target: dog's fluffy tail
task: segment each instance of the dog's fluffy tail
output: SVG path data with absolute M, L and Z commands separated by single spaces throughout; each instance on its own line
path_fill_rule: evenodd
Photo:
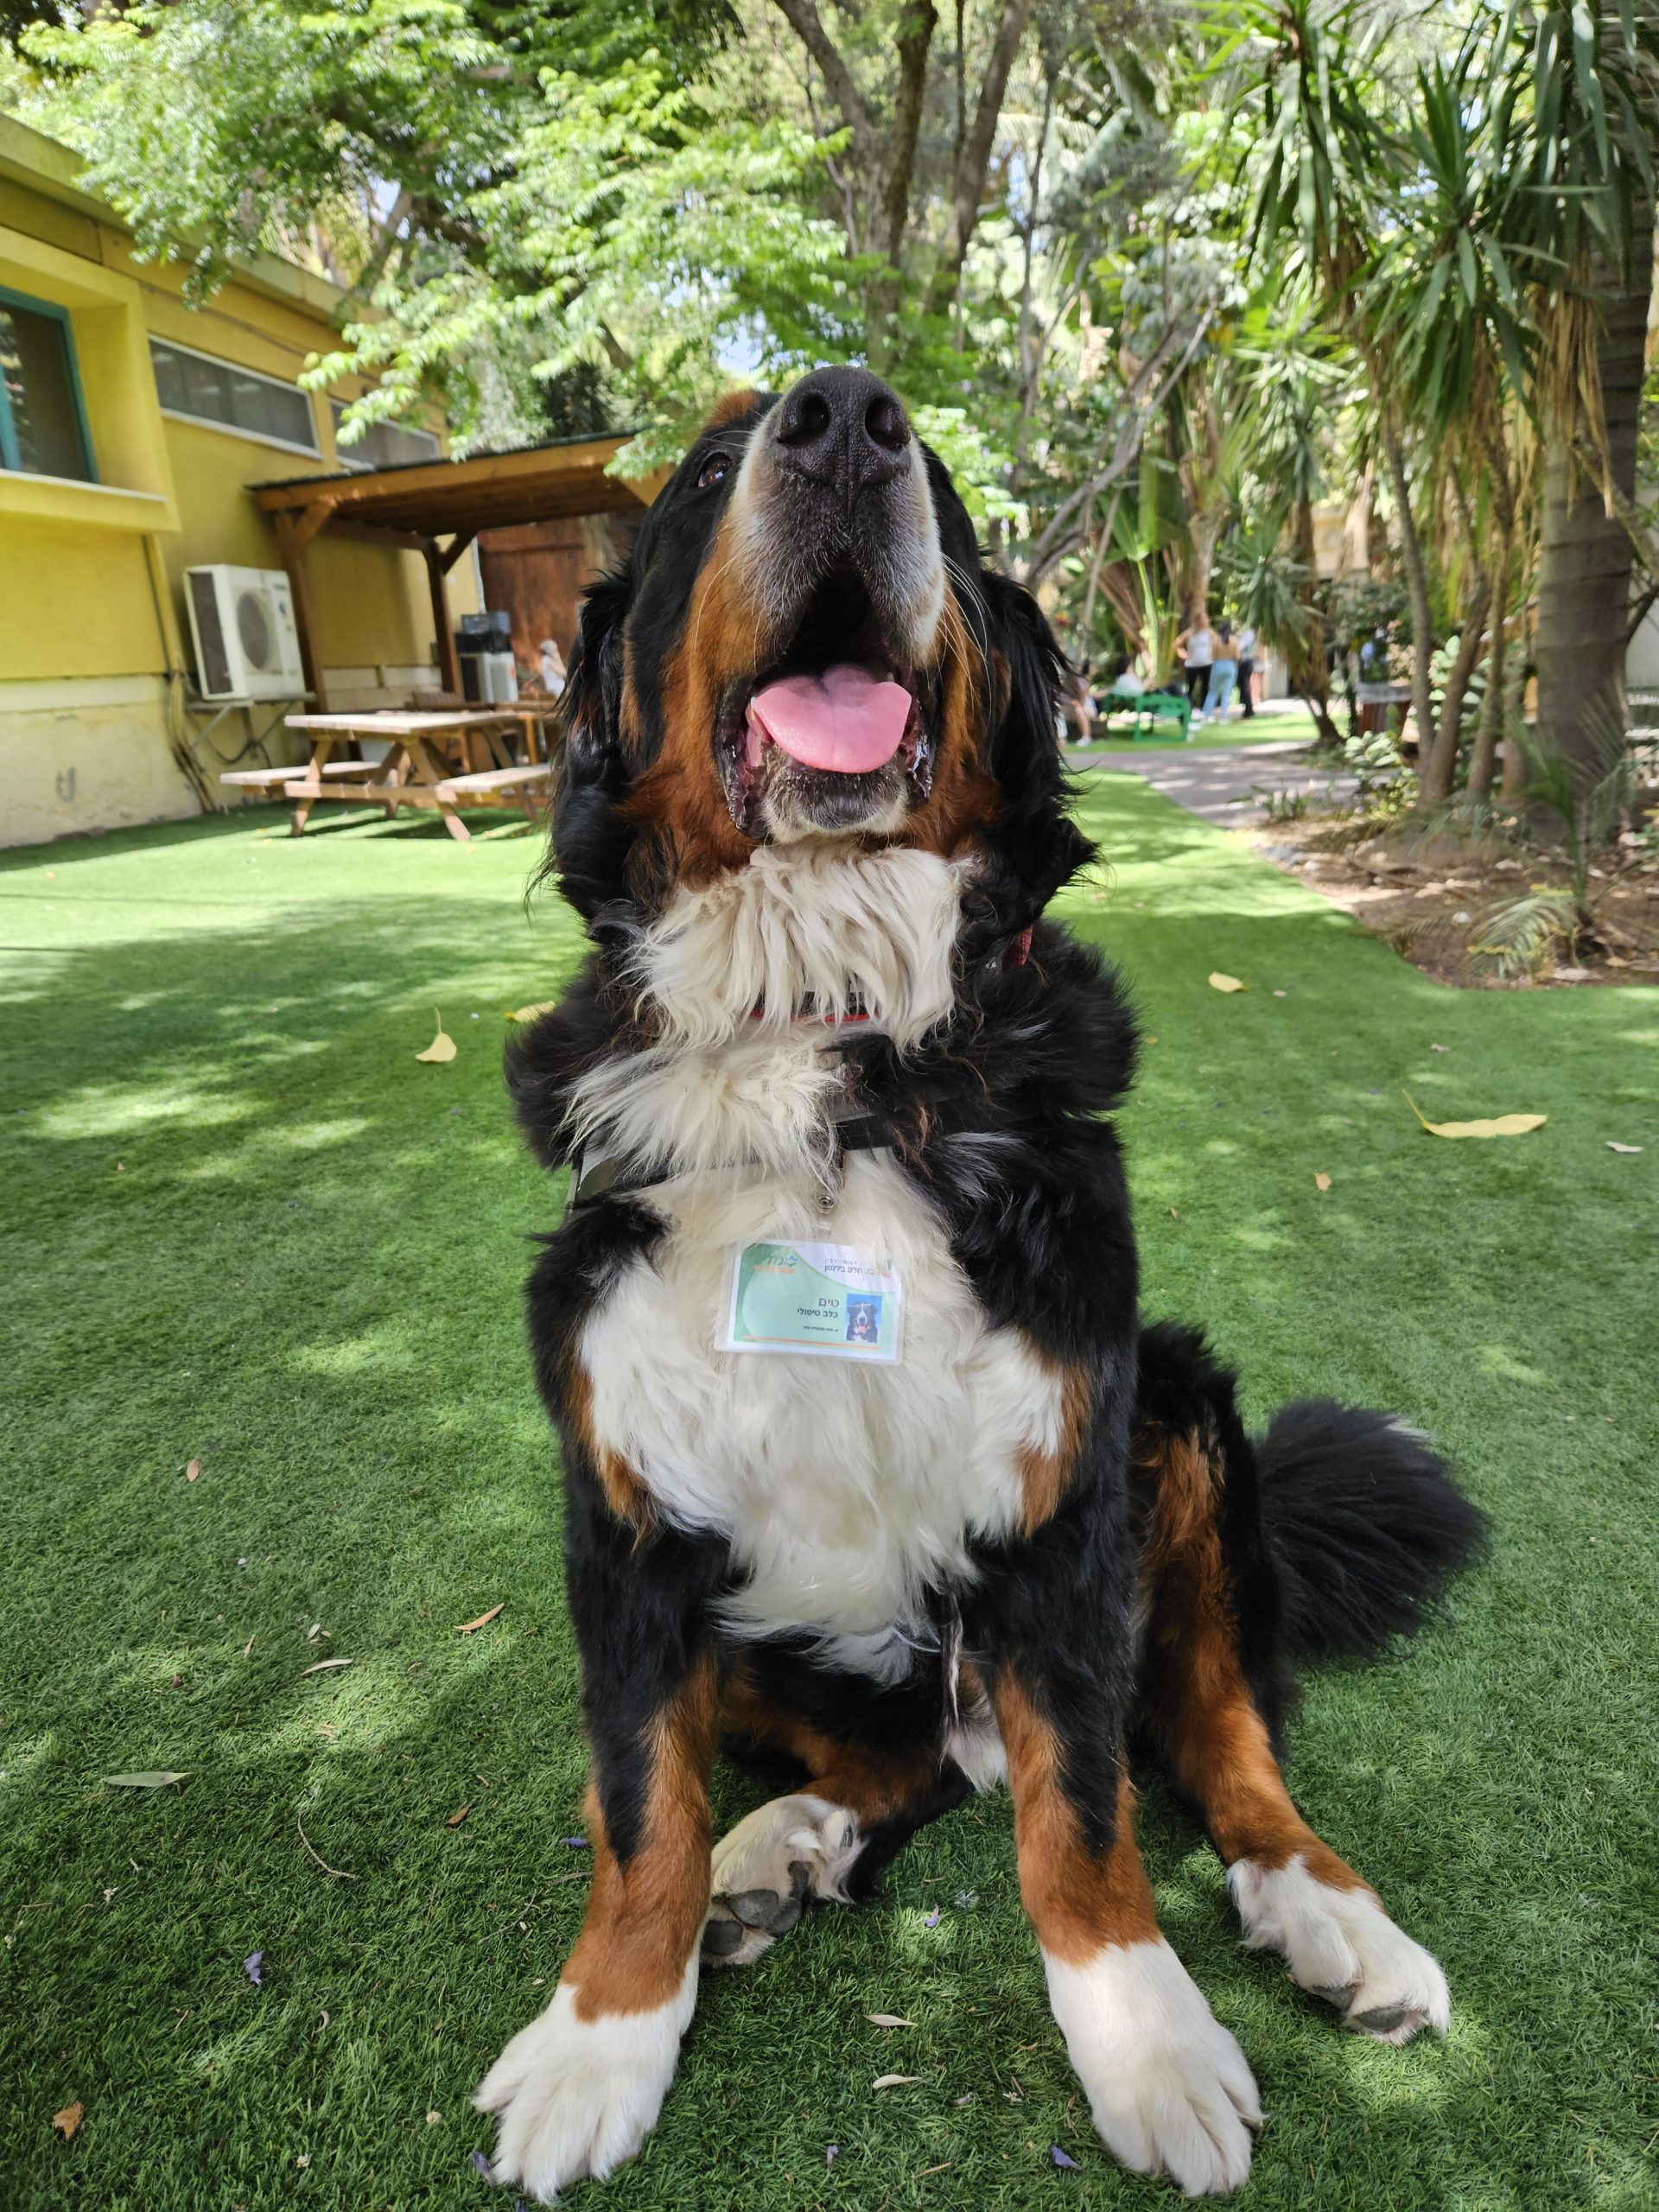
M 1486 1518 L 1456 1487 L 1443 1460 L 1422 1437 L 1388 1414 L 1318 1399 L 1283 1408 L 1253 1445 L 1264 1535 L 1281 1580 L 1285 1641 L 1293 1662 L 1375 1655 L 1394 1637 L 1419 1628 L 1448 1581 L 1484 1547 Z

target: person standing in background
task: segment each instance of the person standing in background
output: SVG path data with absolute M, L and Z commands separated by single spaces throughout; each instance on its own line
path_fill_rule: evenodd
M 1201 708 L 1206 695 L 1214 654 L 1214 639 L 1206 609 L 1202 609 L 1193 622 L 1175 639 L 1174 652 L 1183 658 L 1189 702 L 1195 711 Z
M 1247 623 L 1239 627 L 1236 641 L 1238 690 L 1244 719 L 1255 718 L 1252 694 L 1257 633 L 1255 628 Z
M 1236 652 L 1230 624 L 1224 620 L 1217 624 L 1213 637 L 1211 662 L 1201 723 L 1213 719 L 1224 725 L 1227 721 L 1232 691 L 1237 671 Z

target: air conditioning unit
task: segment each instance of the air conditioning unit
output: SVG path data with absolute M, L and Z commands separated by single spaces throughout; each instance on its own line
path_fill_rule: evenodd
M 217 564 L 187 569 L 184 575 L 200 693 L 206 698 L 282 699 L 299 696 L 305 688 L 289 580 L 284 572 Z

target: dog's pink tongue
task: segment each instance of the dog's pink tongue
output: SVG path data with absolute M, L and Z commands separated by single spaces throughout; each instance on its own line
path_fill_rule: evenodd
M 884 765 L 896 751 L 903 736 L 911 709 L 911 695 L 901 684 L 880 679 L 860 665 L 840 663 L 819 676 L 790 677 L 768 685 L 751 700 L 748 709 L 751 750 L 758 727 L 785 753 L 805 766 L 845 774 L 865 772 Z

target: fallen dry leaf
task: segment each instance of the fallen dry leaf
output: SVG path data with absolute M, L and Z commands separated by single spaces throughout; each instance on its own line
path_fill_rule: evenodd
M 418 1062 L 431 1064 L 447 1063 L 455 1058 L 457 1049 L 454 1040 L 443 1030 L 440 1012 L 434 1015 L 437 1024 L 435 1038 L 428 1047 L 414 1056 Z
M 505 1601 L 501 1601 L 474 1619 L 464 1624 L 456 1624 L 455 1632 L 470 1634 L 487 1624 L 499 1615 L 504 1609 Z
M 1611 1141 L 1607 1141 L 1607 1148 L 1618 1154 L 1630 1155 L 1639 1154 L 1644 1150 L 1643 1147 L 1624 1144 Z
M 428 2111 L 425 2117 L 427 2126 L 436 2126 L 442 2124 L 442 2116 L 441 2113 L 435 2108 Z
M 866 2019 L 872 2024 L 885 2029 L 913 2027 L 914 2023 L 908 2018 L 886 2012 L 872 2012 L 865 2014 Z
M 1318 1173 L 1314 1179 L 1316 1186 L 1321 1192 L 1327 1192 L 1332 1186 L 1332 1177 L 1326 1173 Z
M 67 2142 L 73 2139 L 79 2128 L 84 2116 L 84 2106 L 78 2100 L 53 2115 L 52 2126 L 64 2142 Z
M 876 2078 L 872 2084 L 873 2090 L 879 2091 L 895 2086 L 906 2085 L 916 2082 L 920 2077 L 905 2075 L 899 2074 L 887 2074 Z
M 185 1470 L 187 1482 L 193 1483 L 198 1479 L 200 1470 L 200 1459 L 193 1458 L 188 1464 Z
M 318 1672 L 343 1669 L 355 1662 L 350 1657 L 337 1657 L 321 1661 L 302 1670 L 300 1679 Z
M 1235 993 L 1243 991 L 1248 987 L 1238 979 L 1220 971 L 1211 971 L 1207 979 L 1211 988 L 1224 993 Z
M 170 1786 L 186 1778 L 185 1773 L 168 1770 L 144 1770 L 129 1774 L 103 1777 L 107 1786 L 147 1789 L 158 1789 Z
M 1450 1048 L 1440 1044 L 1431 1044 L 1429 1048 L 1433 1052 L 1444 1053 L 1448 1052 Z
M 1510 1114 L 1494 1118 L 1434 1124 L 1423 1116 L 1408 1094 L 1402 1093 L 1425 1131 L 1444 1138 L 1473 1138 L 1481 1139 L 1517 1135 L 1531 1132 L 1547 1122 L 1546 1115 Z
M 452 1829 L 459 1827 L 464 1821 L 473 1808 L 472 1802 L 463 1805 L 446 1820 L 445 1827 Z
M 509 1021 L 522 1023 L 530 1021 L 546 1013 L 555 1010 L 558 1001 L 545 1001 L 505 1011 L 505 1018 Z

